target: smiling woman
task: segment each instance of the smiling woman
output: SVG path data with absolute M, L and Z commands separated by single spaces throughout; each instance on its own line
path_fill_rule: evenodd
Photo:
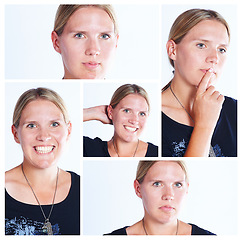
M 115 15 L 111 5 L 60 5 L 57 11 L 56 16 L 54 30 L 51 35 L 54 48 L 62 57 L 64 68 L 64 79 L 104 79 L 107 70 L 110 66 L 116 51 L 118 38 L 118 29 Z
M 58 167 L 58 161 L 70 137 L 72 127 L 65 104 L 59 95 L 52 90 L 45 88 L 29 89 L 21 95 L 15 107 L 13 118 L 12 132 L 16 142 L 21 145 L 23 156 L 23 162 L 18 166 L 6 172 L 5 177 L 5 235 L 68 235 L 76 235 L 80 234 L 80 218 L 79 214 L 80 206 L 80 176 L 73 172 L 66 172 Z
M 158 156 L 158 147 L 151 143 L 138 140 L 145 127 L 150 110 L 150 105 L 147 92 L 141 87 L 135 84 L 126 84 L 121 86 L 114 92 L 109 105 L 103 105 L 84 109 L 83 114 L 83 121 L 97 120 L 105 124 L 112 124 L 114 128 L 114 134 L 110 141 L 103 141 L 99 138 L 92 139 L 88 137 L 84 137 L 84 157 L 134 157 L 143 157 L 147 156 L 154 157 Z

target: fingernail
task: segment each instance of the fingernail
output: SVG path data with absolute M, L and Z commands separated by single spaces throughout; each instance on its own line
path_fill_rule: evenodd
M 213 72 L 213 68 L 209 68 L 209 70 L 208 71 L 212 73 Z

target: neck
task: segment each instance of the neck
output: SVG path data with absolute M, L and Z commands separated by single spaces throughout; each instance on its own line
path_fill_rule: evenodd
M 194 102 L 197 90 L 198 89 L 194 86 L 186 83 L 186 82 L 179 80 L 175 75 L 171 83 L 171 87 L 177 97 L 181 102 L 185 108 L 189 111 L 191 110 Z
M 120 157 L 132 157 L 136 155 L 139 145 L 139 139 L 137 139 L 137 141 L 132 142 L 128 142 L 122 141 L 117 137 L 114 136 L 110 141 L 112 145 L 114 152 Z
M 55 184 L 56 180 L 57 169 L 58 169 L 57 165 L 54 165 L 48 168 L 43 169 L 37 168 L 29 164 L 25 161 L 22 164 L 23 170 L 29 181 L 33 186 L 42 186 L 51 185 Z
M 144 217 L 141 221 L 145 235 L 178 235 L 179 229 L 179 221 L 180 220 L 176 219 L 174 221 L 167 223 L 157 223 L 150 221 L 146 218 Z

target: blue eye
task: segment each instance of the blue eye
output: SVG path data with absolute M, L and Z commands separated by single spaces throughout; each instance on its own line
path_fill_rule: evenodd
M 196 46 L 201 49 L 205 48 L 205 44 L 201 43 L 198 43 Z
M 146 114 L 145 112 L 141 112 L 140 115 L 141 116 L 143 117 L 147 115 Z
M 155 182 L 154 181 L 153 186 L 157 187 L 161 186 L 161 182 Z
M 53 122 L 51 125 L 51 126 L 56 127 L 58 127 L 60 124 L 57 122 Z
M 124 109 L 125 114 L 126 113 L 129 113 L 131 111 L 128 109 Z
M 183 186 L 182 183 L 178 182 L 179 183 L 175 183 L 175 185 L 177 188 L 181 188 Z
M 220 48 L 218 51 L 223 54 L 227 52 L 228 51 L 224 48 Z
M 81 38 L 79 39 L 84 38 L 84 35 L 81 33 L 77 33 L 76 35 L 75 33 L 75 38 Z
M 101 38 L 106 40 L 110 38 L 111 36 L 108 34 L 103 34 L 102 33 Z
M 32 128 L 36 128 L 36 125 L 32 123 L 31 123 L 27 125 L 27 128 L 34 129 Z

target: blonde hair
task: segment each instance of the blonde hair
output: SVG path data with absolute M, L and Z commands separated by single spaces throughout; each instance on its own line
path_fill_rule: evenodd
M 78 5 L 68 4 L 60 4 L 58 8 L 56 13 L 54 25 L 54 30 L 57 34 L 59 36 L 61 35 L 63 31 L 66 24 L 73 13 L 77 10 L 81 8 L 94 7 L 104 10 L 108 15 L 112 21 L 114 25 L 114 32 L 117 36 L 118 32 L 118 28 L 117 19 L 113 8 L 112 5 L 108 4 L 82 4 Z
M 135 84 L 127 84 L 120 86 L 114 93 L 111 99 L 110 104 L 112 106 L 113 110 L 123 98 L 130 94 L 137 94 L 143 97 L 146 101 L 148 106 L 148 110 L 150 111 L 150 105 L 148 95 L 146 91 L 142 87 Z
M 68 113 L 64 102 L 62 98 L 54 91 L 50 89 L 46 88 L 38 88 L 34 89 L 31 89 L 24 92 L 19 98 L 15 106 L 14 112 L 13 115 L 13 125 L 17 128 L 19 125 L 20 120 L 22 112 L 27 105 L 31 102 L 40 99 L 47 100 L 55 104 L 57 108 L 59 108 L 62 113 L 66 124 L 70 122 Z
M 137 167 L 136 175 L 136 179 L 141 185 L 144 180 L 145 177 L 149 170 L 156 162 L 161 162 L 159 161 L 139 161 L 139 163 Z M 188 182 L 189 181 L 187 168 L 185 162 L 183 161 L 170 161 L 168 162 L 173 162 L 178 164 L 182 169 L 184 171 L 186 182 Z

